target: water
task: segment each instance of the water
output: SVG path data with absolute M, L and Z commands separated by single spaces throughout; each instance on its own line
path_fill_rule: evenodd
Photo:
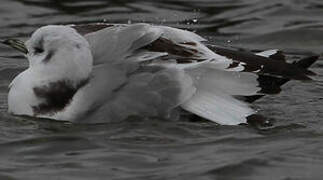
M 183 179 L 206 180 L 213 179 L 278 180 L 322 179 L 323 173 L 323 95 L 323 64 L 320 59 L 311 69 L 318 74 L 313 82 L 304 83 L 296 81 L 290 82 L 283 86 L 283 93 L 263 98 L 252 105 L 262 114 L 274 120 L 273 127 L 256 128 L 248 126 L 219 126 L 210 122 L 193 122 L 185 120 L 176 122 L 153 119 L 131 119 L 118 123 L 95 125 L 77 125 L 10 116 L 7 112 L 7 86 L 16 74 L 27 67 L 27 62 L 14 51 L 4 46 L 0 46 L 1 65 L 0 74 L 0 180 L 40 180 L 44 179 L 53 180 L 123 179 L 140 180 Z M 95 0 L 1 0 L 0 11 L 0 38 L 14 37 L 25 39 L 38 27 L 49 24 L 72 24 L 96 22 L 121 23 L 145 22 L 155 24 L 160 24 L 192 30 L 204 36 L 212 43 L 252 50 L 262 50 L 272 48 L 284 49 L 292 60 L 313 53 L 321 53 L 323 49 L 323 2 L 319 0 L 267 0 L 166 0 L 162 1 L 124 0 L 113 1 Z

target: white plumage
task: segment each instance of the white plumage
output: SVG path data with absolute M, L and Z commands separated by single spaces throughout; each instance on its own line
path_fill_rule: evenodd
M 29 68 L 16 77 L 11 84 L 8 98 L 9 106 L 9 112 L 13 114 L 77 122 L 92 123 L 118 121 L 133 115 L 149 117 L 154 116 L 166 118 L 173 118 L 174 111 L 181 108 L 207 119 L 221 124 L 234 125 L 247 122 L 246 118 L 255 112 L 246 103 L 234 98 L 236 96 L 249 96 L 256 95 L 261 89 L 257 80 L 258 75 L 251 72 L 240 72 L 245 70 L 244 62 L 237 63 L 235 67 L 229 67 L 234 63 L 233 59 L 213 52 L 202 43 L 205 39 L 192 32 L 163 26 L 154 26 L 146 24 L 136 24 L 132 25 L 115 25 L 84 33 L 78 33 L 73 26 L 48 26 L 38 29 L 26 44 L 28 51 L 27 57 L 30 64 Z M 270 50 L 256 55 L 267 57 L 278 52 L 275 50 Z

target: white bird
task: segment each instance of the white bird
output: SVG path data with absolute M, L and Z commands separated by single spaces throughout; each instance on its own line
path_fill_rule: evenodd
M 293 64 L 289 64 L 284 61 L 284 56 L 278 50 L 271 50 L 255 54 L 227 49 L 215 46 L 210 50 L 204 43 L 205 39 L 192 32 L 164 26 L 155 26 L 147 24 L 116 25 L 98 24 L 72 26 L 52 25 L 42 27 L 35 31 L 25 44 L 17 40 L 7 40 L 3 42 L 25 53 L 29 63 L 29 68 L 22 72 L 11 82 L 8 97 L 8 111 L 15 115 L 25 115 L 33 117 L 85 123 L 96 123 L 118 121 L 133 116 L 175 118 L 178 111 L 182 109 L 217 123 L 227 125 L 234 125 L 247 122 L 248 117 L 257 112 L 249 107 L 249 102 L 253 101 L 267 93 L 276 93 L 280 91 L 279 86 L 291 79 L 306 80 L 314 73 L 305 69 L 317 60 L 316 56 L 310 57 Z

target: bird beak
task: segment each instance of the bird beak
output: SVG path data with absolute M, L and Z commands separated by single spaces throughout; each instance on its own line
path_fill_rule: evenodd
M 23 41 L 15 39 L 9 39 L 5 40 L 0 40 L 0 43 L 4 44 L 13 48 L 23 53 L 23 54 L 27 54 L 28 52 L 28 51 Z

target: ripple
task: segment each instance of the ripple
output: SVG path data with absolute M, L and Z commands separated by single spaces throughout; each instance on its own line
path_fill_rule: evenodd
M 282 87 L 283 91 L 278 95 L 264 97 L 254 104 L 261 114 L 274 119 L 273 127 L 257 128 L 249 126 L 222 126 L 192 118 L 184 118 L 179 121 L 167 121 L 160 119 L 130 119 L 122 122 L 92 125 L 73 124 L 48 120 L 13 116 L 7 113 L 7 86 L 14 77 L 28 66 L 28 62 L 15 51 L 0 45 L 0 179 L 22 179 L 26 180 L 43 179 L 81 180 L 92 179 L 234 179 L 319 179 L 323 176 L 322 169 L 323 112 L 322 107 L 323 70 L 322 59 L 311 68 L 318 74 L 312 83 L 305 83 L 291 81 Z M 3 0 L 0 9 L 0 38 L 19 38 L 25 41 L 36 28 L 49 24 L 77 24 L 97 22 L 118 23 L 128 23 L 144 22 L 178 27 L 194 31 L 210 40 L 210 43 L 250 50 L 281 49 L 288 53 L 288 59 L 293 60 L 315 53 L 322 54 L 323 38 L 322 34 L 323 26 L 323 3 L 316 0 L 301 1 L 297 0 L 282 1 L 278 0 L 267 1 L 263 0 L 159 0 L 152 2 L 141 0 L 121 0 L 117 1 L 95 0 L 68 0 L 64 1 L 42 0 Z

